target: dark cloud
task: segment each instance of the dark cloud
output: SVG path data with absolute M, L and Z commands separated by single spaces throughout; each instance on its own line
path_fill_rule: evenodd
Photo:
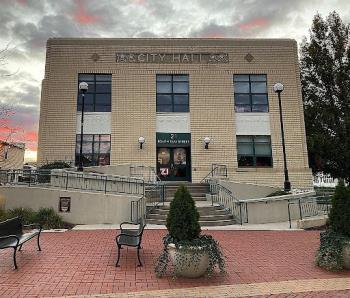
M 30 132 L 37 129 L 41 81 L 43 77 L 45 58 L 45 45 L 48 38 L 53 37 L 207 37 L 239 37 L 243 38 L 266 37 L 284 37 L 301 39 L 302 35 L 307 35 L 314 14 L 320 9 L 326 17 L 330 10 L 338 10 L 344 21 L 349 22 L 350 18 L 350 7 L 347 0 L 300 0 L 286 1 L 264 0 L 168 0 L 120 0 L 116 1 L 100 0 L 0 0 L 0 49 L 6 46 L 10 41 L 12 51 L 5 64 L 0 67 L 0 102 L 10 102 L 18 110 L 14 116 L 15 123 L 22 123 Z

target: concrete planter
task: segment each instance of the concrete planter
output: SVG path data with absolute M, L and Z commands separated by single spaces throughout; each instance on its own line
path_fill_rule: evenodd
M 176 269 L 176 274 L 183 277 L 192 278 L 196 278 L 204 275 L 209 265 L 209 257 L 208 252 L 204 251 L 202 247 L 194 247 L 183 249 L 180 247 L 179 249 L 175 247 L 175 244 L 168 244 L 168 250 L 170 258 Z M 199 260 L 193 260 L 195 254 L 199 254 Z
M 344 267 L 344 268 L 349 269 L 350 269 L 350 241 L 347 241 L 343 248 L 342 255 L 343 255 Z

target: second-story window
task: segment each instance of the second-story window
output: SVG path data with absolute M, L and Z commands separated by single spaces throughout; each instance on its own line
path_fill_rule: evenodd
M 88 89 L 85 94 L 84 107 L 84 112 L 111 112 L 111 82 L 112 76 L 109 74 L 79 74 L 78 83 L 83 82 L 88 83 Z M 78 99 L 77 110 L 80 111 L 82 110 L 82 95 L 78 92 Z
M 269 112 L 268 102 L 267 89 L 267 84 L 266 75 L 234 75 L 234 88 L 235 110 L 237 112 Z
M 189 79 L 188 75 L 157 75 L 157 99 L 157 112 L 189 112 Z

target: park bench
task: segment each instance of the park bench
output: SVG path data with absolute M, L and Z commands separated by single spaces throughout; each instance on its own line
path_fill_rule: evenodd
M 37 236 L 37 240 L 38 250 L 41 251 L 40 243 L 39 242 L 42 228 L 39 224 L 22 225 L 21 219 L 18 217 L 14 217 L 16 218 L 9 219 L 0 223 L 0 249 L 13 248 L 14 250 L 13 258 L 15 269 L 17 269 L 16 256 L 17 249 L 18 247 L 20 252 L 23 244 L 29 240 Z M 24 230 L 33 229 L 29 232 L 25 233 Z
M 142 217 L 137 224 L 129 222 L 124 222 L 120 224 L 120 232 L 121 233 L 116 236 L 116 241 L 118 249 L 118 256 L 116 264 L 116 267 L 119 267 L 120 253 L 121 248 L 122 250 L 122 246 L 126 246 L 137 247 L 137 255 L 139 263 L 138 266 L 142 266 L 142 264 L 140 260 L 139 251 L 141 248 L 142 237 L 144 229 L 146 225 L 144 220 Z M 127 224 L 135 226 L 135 229 L 127 229 L 122 227 Z

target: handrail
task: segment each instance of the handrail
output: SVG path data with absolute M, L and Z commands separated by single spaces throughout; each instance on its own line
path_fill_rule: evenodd
M 332 196 L 313 196 L 311 197 L 307 197 L 290 200 L 288 200 L 288 206 L 287 204 L 288 211 L 289 227 L 291 230 L 292 222 L 290 206 L 293 205 L 298 204 L 299 218 L 301 221 L 303 218 L 315 216 L 322 214 L 325 215 L 329 214 L 331 205 L 331 200 Z
M 151 211 L 156 208 L 162 203 L 164 207 L 165 195 L 165 184 L 153 183 L 155 184 L 146 184 L 145 189 L 145 194 L 141 198 L 136 201 L 131 201 L 131 221 L 133 222 L 137 221 L 141 217 L 146 218 Z M 155 192 L 156 196 L 153 196 Z
M 156 181 L 162 181 L 158 175 L 157 174 L 154 168 L 155 167 L 149 166 L 133 164 L 130 164 L 129 166 L 130 174 L 131 177 L 131 174 L 132 169 L 142 168 L 143 169 L 148 169 L 148 174 L 149 178 L 151 177 L 151 173 L 153 174 L 156 179 Z M 142 176 L 144 175 L 142 174 L 141 174 Z M 151 181 L 150 178 L 149 181 Z
M 224 167 L 224 174 L 222 175 L 218 175 L 221 177 L 227 177 L 227 166 L 223 164 L 212 164 L 212 170 L 199 182 L 202 183 L 208 180 L 208 177 L 214 177 L 214 172 L 218 169 L 222 167 L 223 169 Z
M 144 194 L 144 180 L 139 178 L 121 176 L 87 172 L 76 172 L 68 170 L 0 170 L 0 183 L 5 184 L 17 185 L 38 186 L 42 185 L 46 187 L 56 187 L 66 189 L 75 189 L 97 191 L 107 193 L 119 193 L 136 195 L 140 195 Z
M 225 207 L 226 211 L 230 212 L 234 217 L 239 219 L 241 226 L 244 223 L 248 223 L 249 220 L 248 215 L 248 206 L 247 202 L 240 201 L 239 199 L 235 198 L 232 192 L 224 186 L 216 182 L 211 183 L 212 180 L 209 181 L 212 201 L 212 205 L 214 205 L 214 202 L 219 204 Z

